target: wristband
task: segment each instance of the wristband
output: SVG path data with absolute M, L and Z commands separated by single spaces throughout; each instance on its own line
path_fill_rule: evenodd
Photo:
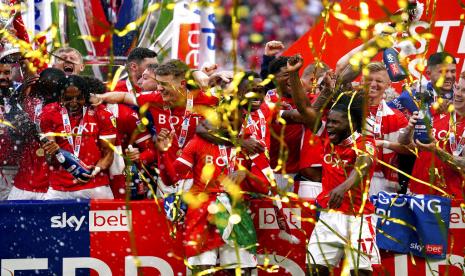
M 391 144 L 391 142 L 386 140 L 383 140 L 383 148 L 385 148 L 389 149 L 389 148 Z
M 97 166 L 93 169 L 91 176 L 92 175 L 94 177 L 99 173 L 101 172 L 101 168 Z

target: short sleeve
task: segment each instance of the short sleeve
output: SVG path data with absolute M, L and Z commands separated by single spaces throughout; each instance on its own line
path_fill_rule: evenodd
M 97 113 L 98 118 L 99 134 L 99 138 L 102 139 L 115 139 L 117 134 L 117 131 L 115 125 L 115 120 L 112 114 L 106 110 L 103 109 L 99 109 Z
M 193 138 L 195 139 L 190 140 L 184 148 L 180 157 L 177 158 L 177 162 L 178 161 L 192 169 L 194 163 L 196 151 L 197 151 L 202 148 L 200 141 L 201 140 L 197 138 Z
M 141 92 L 143 93 L 139 93 L 137 97 L 137 102 L 139 106 L 142 106 L 146 104 L 163 104 L 163 100 L 160 94 L 156 92 Z

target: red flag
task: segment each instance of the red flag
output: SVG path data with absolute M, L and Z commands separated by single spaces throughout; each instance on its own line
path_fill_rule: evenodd
M 463 9 L 460 5 L 459 1 L 438 0 L 436 1 L 428 1 L 430 5 L 427 7 L 425 1 L 419 1 L 425 4 L 425 10 L 420 20 L 411 26 L 410 32 L 421 33 L 425 33 L 430 25 L 431 18 L 433 18 L 431 33 L 435 36 L 430 41 L 426 58 L 430 54 L 444 49 L 456 57 L 458 63 L 457 72 L 463 71 L 463 61 L 465 57 L 465 33 L 464 24 L 460 19 Z M 303 68 L 321 54 L 321 60 L 328 64 L 331 68 L 335 68 L 336 63 L 343 55 L 363 42 L 358 36 L 354 39 L 349 38 L 343 33 L 346 31 L 357 33 L 360 29 L 350 25 L 343 21 L 336 18 L 331 14 L 327 25 L 332 34 L 326 32 L 326 47 L 323 51 L 323 44 L 321 40 L 324 32 L 324 19 L 320 21 L 303 36 L 286 50 L 283 55 L 290 56 L 300 52 L 304 59 L 304 64 Z M 363 2 L 367 3 L 369 11 L 369 17 L 377 22 L 390 22 L 389 15 L 395 13 L 399 8 L 397 1 L 384 1 L 385 7 L 379 7 L 376 0 L 368 0 Z M 360 0 L 343 0 L 339 2 L 342 12 L 352 19 L 360 20 Z M 415 68 L 416 64 L 420 61 L 420 57 L 413 56 L 408 65 L 410 73 L 417 77 L 418 73 Z M 418 52 L 423 51 L 427 43 L 426 39 L 416 39 L 414 46 Z M 380 56 L 374 60 L 381 60 Z M 309 47 L 309 41 L 313 44 Z M 436 3 L 436 7 L 432 6 Z

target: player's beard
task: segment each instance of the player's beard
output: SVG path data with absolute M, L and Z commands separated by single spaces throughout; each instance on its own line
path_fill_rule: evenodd
M 11 96 L 10 89 L 12 87 L 6 87 L 2 86 L 1 88 L 0 86 L 0 92 L 2 97 L 9 97 Z

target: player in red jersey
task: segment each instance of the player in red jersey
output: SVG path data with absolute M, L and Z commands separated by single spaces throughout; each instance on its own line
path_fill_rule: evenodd
M 128 77 L 126 80 L 122 80 L 118 81 L 113 91 L 121 91 L 134 93 L 142 92 L 141 87 L 138 86 L 138 81 L 142 76 L 148 65 L 149 64 L 154 64 L 158 63 L 157 58 L 157 54 L 153 51 L 147 48 L 141 47 L 137 47 L 131 50 L 127 58 L 126 69 L 128 73 Z
M 79 75 L 84 69 L 84 63 L 83 58 L 81 54 L 77 49 L 70 47 L 63 47 L 58 49 L 52 53 L 53 58 L 52 61 L 52 67 L 62 70 L 67 75 Z
M 237 153 L 235 147 L 229 146 L 233 140 L 229 134 L 228 129 L 232 130 L 231 133 L 237 133 L 243 124 L 241 115 L 236 108 L 236 112 L 231 110 L 230 120 L 223 123 L 219 131 L 223 133 L 221 141 L 229 141 L 228 146 L 224 143 L 215 144 L 197 136 L 190 140 L 186 147 L 174 163 L 164 161 L 168 175 L 172 179 L 171 183 L 184 178 L 188 175 L 193 174 L 193 185 L 189 192 L 193 195 L 206 194 L 206 200 L 202 201 L 197 208 L 191 203 L 186 213 L 184 238 L 187 261 L 193 268 L 194 273 L 213 267 L 219 258 L 220 264 L 228 269 L 239 267 L 244 269 L 245 275 L 250 275 L 251 269 L 257 265 L 256 257 L 250 251 L 254 251 L 253 243 L 256 238 L 254 228 L 249 228 L 241 234 L 249 236 L 246 244 L 241 242 L 242 238 L 237 237 L 239 231 L 232 235 L 228 235 L 227 231 L 222 231 L 225 225 L 221 226 L 219 222 L 214 220 L 215 213 L 211 210 L 220 206 L 224 206 L 231 216 L 233 208 L 241 217 L 241 223 L 247 221 L 251 222 L 245 209 L 239 207 L 241 200 L 238 193 L 231 192 L 234 185 L 232 182 L 240 183 L 242 190 L 247 192 L 267 194 L 269 187 L 267 178 L 256 161 L 243 154 Z M 163 145 L 169 145 L 173 137 L 165 128 L 158 136 L 158 146 L 163 152 Z M 205 179 L 204 172 L 208 168 L 211 172 L 211 176 Z M 240 245 L 236 252 L 234 246 L 233 238 Z M 161 159 L 166 158 L 166 153 L 161 153 Z M 244 169 L 248 170 L 247 179 L 244 173 Z M 225 228 L 232 227 L 233 232 L 236 226 L 229 225 Z M 239 166 L 244 167 L 238 171 Z M 250 245 L 249 250 L 245 249 Z M 221 119 L 221 114 L 217 115 Z
M 414 165 L 410 187 L 411 192 L 419 194 L 432 194 L 444 196 L 449 196 L 455 199 L 462 200 L 465 198 L 463 185 L 464 181 L 463 172 L 465 165 L 463 154 L 465 143 L 465 74 L 462 73 L 461 77 L 457 86 L 454 90 L 454 97 L 453 101 L 454 111 L 448 114 L 438 117 L 433 118 L 431 133 L 433 140 L 431 144 L 423 144 L 417 140 L 413 142 L 414 127 L 419 117 L 418 112 L 414 112 L 407 127 L 403 131 L 399 138 L 399 142 L 408 145 L 417 145 L 420 151 Z M 418 179 L 423 182 L 415 180 Z
M 50 141 L 43 145 L 46 153 L 53 156 L 61 148 L 72 153 L 92 169 L 89 181 L 75 180 L 72 175 L 60 166 L 56 160 L 52 158 L 52 167 L 50 173 L 50 187 L 44 199 L 102 198 L 114 198 L 109 185 L 109 179 L 107 170 L 113 161 L 113 152 L 109 145 L 115 143 L 116 135 L 116 130 L 110 118 L 110 113 L 102 108 L 93 108 L 88 104 L 89 96 L 85 82 L 82 78 L 73 75 L 60 80 L 59 88 L 62 93 L 59 103 L 53 103 L 44 107 L 40 119 L 41 131 L 45 133 Z M 63 136 L 54 134 L 66 134 Z
M 23 144 L 20 158 L 18 159 L 19 169 L 14 181 L 14 186 L 8 197 L 9 200 L 35 200 L 44 199 L 46 193 L 49 187 L 49 166 L 46 160 L 44 152 L 37 138 L 37 126 L 41 123 L 39 119 L 44 105 L 53 101 L 60 93 L 57 86 L 59 79 L 66 77 L 65 73 L 61 70 L 53 68 L 47 68 L 40 73 L 40 77 L 35 84 L 30 86 L 30 89 L 24 86 L 21 95 L 15 104 L 27 113 L 29 122 L 33 124 L 32 129 L 22 134 Z
M 117 131 L 117 138 L 115 146 L 113 162 L 109 169 L 112 190 L 115 198 L 125 198 L 126 190 L 126 177 L 123 172 L 125 167 L 125 163 L 122 155 L 123 151 L 133 162 L 141 162 L 145 165 L 148 166 L 155 161 L 155 148 L 153 144 L 151 135 L 141 121 L 137 112 L 132 108 L 123 104 L 106 104 L 105 109 L 112 114 Z M 106 92 L 106 86 L 98 79 L 91 77 L 82 77 L 86 80 L 88 89 L 94 94 L 102 94 Z M 134 148 L 130 151 L 127 150 L 129 145 L 134 145 Z
M 163 169 L 165 166 L 164 162 L 173 162 L 182 153 L 182 149 L 193 136 L 197 125 L 203 117 L 202 115 L 203 109 L 217 105 L 218 99 L 207 95 L 201 91 L 197 90 L 189 90 L 187 86 L 186 73 L 189 71 L 187 65 L 178 60 L 171 60 L 159 66 L 156 70 L 156 79 L 158 83 L 158 91 L 140 93 L 137 98 L 124 92 L 112 92 L 102 95 L 98 95 L 101 101 L 112 103 L 124 103 L 132 105 L 137 105 L 142 108 L 147 106 L 150 113 L 154 119 L 154 125 L 157 133 L 164 129 L 173 130 L 176 136 L 173 143 L 166 154 L 170 157 L 159 161 L 160 175 L 158 186 L 160 194 L 175 192 L 170 183 Z M 191 185 L 192 181 L 188 181 L 186 189 Z
M 155 63 L 151 64 L 148 64 L 146 69 L 144 71 L 141 78 L 138 81 L 138 85 L 141 89 L 143 91 L 153 91 L 157 90 L 158 84 L 156 80 L 156 69 L 157 69 L 159 65 Z
M 367 65 L 368 74 L 362 78 L 362 83 L 368 90 L 368 107 L 367 126 L 365 134 L 371 136 L 376 140 L 376 144 L 378 148 L 378 159 L 394 167 L 398 167 L 398 154 L 409 154 L 409 150 L 397 141 L 401 129 L 408 125 L 408 121 L 404 114 L 396 109 L 389 107 L 384 99 L 385 91 L 390 87 L 391 83 L 385 65 L 380 62 L 372 62 Z M 384 165 L 378 163 L 370 186 L 370 191 L 369 195 L 375 195 L 382 191 L 398 193 L 401 188 L 399 184 L 398 173 Z
M 374 170 L 376 151 L 374 140 L 369 137 L 364 137 L 360 133 L 363 124 L 361 98 L 356 95 L 343 95 L 331 109 L 327 115 L 326 124 L 320 124 L 326 129 L 320 132 L 323 140 L 323 162 L 322 191 L 317 198 L 317 202 L 322 208 L 321 214 L 309 241 L 308 249 L 312 257 L 308 262 L 314 265 L 311 273 L 329 275 L 329 268 L 337 265 L 344 254 L 348 260 L 351 270 L 358 270 L 359 274 L 367 275 L 371 273 L 373 263 L 379 263 L 379 254 L 377 249 L 371 215 L 375 212 L 373 205 L 365 199 L 369 189 L 369 183 Z M 288 62 L 291 90 L 299 111 L 306 120 L 306 125 L 314 127 L 319 111 L 313 108 L 305 94 L 298 75 L 298 71 L 302 65 L 302 57 L 294 56 Z M 335 87 L 335 80 L 331 80 L 330 87 Z
M 293 179 L 299 170 L 299 160 L 301 147 L 301 143 L 304 130 L 303 126 L 299 124 L 285 125 L 276 122 L 271 124 L 271 138 L 270 153 L 271 165 L 274 169 L 278 168 L 278 172 L 275 174 L 277 183 L 279 188 L 286 191 L 293 191 Z M 287 57 L 282 56 L 273 60 L 270 64 L 269 69 L 269 73 L 274 75 L 277 83 L 277 89 L 268 91 L 266 100 L 270 106 L 275 105 L 277 109 L 281 111 L 286 110 L 295 110 L 296 106 L 291 95 L 291 89 L 289 81 L 289 73 L 287 67 Z M 285 142 L 282 142 L 280 138 Z

